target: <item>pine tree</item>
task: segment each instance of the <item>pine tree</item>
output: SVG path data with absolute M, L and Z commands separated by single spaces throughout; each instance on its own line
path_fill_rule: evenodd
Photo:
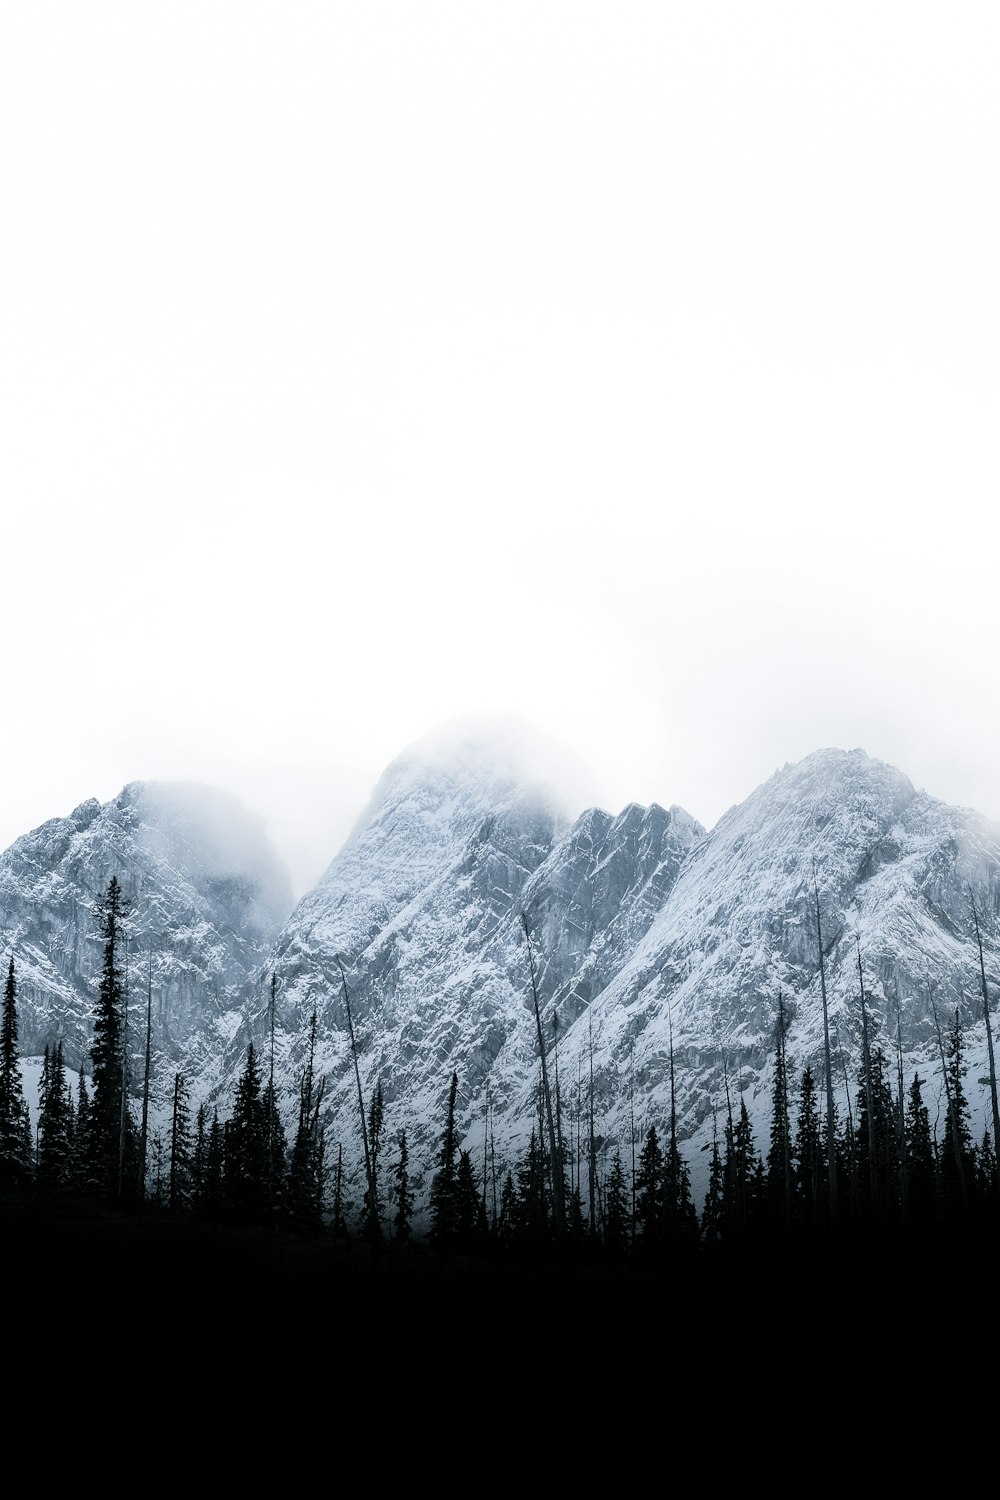
M 793 1155 L 800 1220 L 803 1228 L 810 1233 L 821 1229 L 825 1202 L 824 1184 L 826 1177 L 825 1144 L 814 1073 L 808 1064 L 804 1069 L 799 1088 L 797 1119 L 793 1148 Z
M 767 1215 L 772 1226 L 788 1231 L 791 1227 L 793 1208 L 793 1184 L 791 1134 L 785 1050 L 785 1031 L 783 998 L 779 992 L 779 1013 L 778 1038 L 775 1054 L 771 1109 L 770 1139 L 765 1164 Z
M 266 1141 L 261 1094 L 261 1073 L 252 1039 L 248 1045 L 244 1068 L 237 1082 L 232 1115 L 225 1129 L 225 1196 L 227 1204 L 237 1219 L 246 1222 L 261 1222 L 266 1212 L 264 1193 L 266 1169 Z
M 36 1178 L 38 1186 L 44 1190 L 58 1192 L 71 1188 L 73 1181 L 73 1151 L 74 1117 L 72 1092 L 66 1079 L 63 1058 L 63 1045 L 60 1040 L 54 1047 L 45 1046 L 38 1098 L 38 1136 Z
M 29 1111 L 25 1098 L 18 1048 L 18 1032 L 16 999 L 17 989 L 14 959 L 10 956 L 0 1020 L 0 1188 L 20 1188 L 31 1178 L 32 1163 Z
M 605 1187 L 604 1198 L 605 1207 L 603 1233 L 603 1244 L 606 1256 L 610 1262 L 617 1263 L 623 1259 L 628 1249 L 631 1212 L 624 1165 L 620 1151 L 615 1151 Z
M 72 1147 L 72 1176 L 73 1186 L 80 1191 L 88 1190 L 91 1182 L 90 1165 L 90 1147 L 91 1137 L 90 1114 L 90 1097 L 82 1064 L 78 1071 L 78 1079 L 74 1133 Z
M 936 1204 L 936 1169 L 934 1145 L 928 1110 L 922 1095 L 923 1080 L 915 1073 L 907 1095 L 905 1123 L 905 1143 L 908 1191 L 907 1196 L 907 1225 L 920 1230 L 929 1225 L 934 1216 Z
M 275 1077 L 275 1038 L 276 974 L 272 972 L 269 1011 L 269 1066 L 268 1081 L 262 1093 L 262 1126 L 265 1143 L 265 1161 L 263 1191 L 264 1208 L 275 1217 L 283 1210 L 286 1187 L 286 1170 L 287 1140 L 278 1105 Z M 316 1014 L 314 1010 L 312 1021 L 310 1058 L 314 1055 L 315 1043 Z
M 217 1219 L 223 1212 L 225 1204 L 225 1130 L 216 1106 L 213 1110 L 212 1121 L 207 1131 L 204 1158 L 204 1166 L 200 1176 L 200 1186 L 197 1208 L 200 1218 Z
M 382 1207 L 379 1177 L 384 1125 L 384 1101 L 381 1081 L 378 1081 L 372 1094 L 368 1115 L 368 1133 L 371 1169 L 371 1181 L 375 1196 L 374 1202 L 370 1207 L 370 1212 L 376 1223 L 381 1224 L 381 1215 Z
M 88 1149 L 89 1185 L 99 1193 L 114 1197 L 129 1196 L 129 1169 L 138 1157 L 136 1133 L 129 1108 L 125 1043 L 125 991 L 120 956 L 125 934 L 124 923 L 129 908 L 116 876 L 112 877 L 105 895 L 97 902 L 96 913 L 100 934 L 104 940 L 104 953 L 90 1054 L 92 1065 L 92 1091 L 88 1113 L 89 1136 Z
M 191 1159 L 191 1197 L 193 1210 L 198 1214 L 202 1212 L 204 1201 L 207 1161 L 208 1139 L 208 1125 L 207 1106 L 203 1101 L 199 1106 L 196 1114 L 194 1140 Z
M 169 1174 L 169 1206 L 172 1213 L 179 1213 L 191 1208 L 193 1183 L 192 1160 L 194 1146 L 191 1129 L 189 1101 L 190 1096 L 189 1087 L 183 1075 L 179 1072 L 175 1074 L 171 1126 Z
M 409 1152 L 406 1131 L 402 1130 L 398 1138 L 398 1157 L 393 1172 L 395 1184 L 394 1194 L 396 1209 L 393 1221 L 393 1230 L 396 1241 L 402 1245 L 410 1240 L 414 1197 L 410 1184 L 409 1173 Z
M 716 1132 L 713 1137 L 707 1188 L 702 1210 L 700 1224 L 702 1240 L 707 1247 L 715 1247 L 724 1242 L 726 1229 L 725 1208 L 725 1177 L 723 1161 Z
M 940 1155 L 939 1179 L 943 1209 L 946 1215 L 964 1214 L 968 1212 L 971 1189 L 975 1178 L 975 1148 L 970 1125 L 970 1111 L 963 1080 L 968 1070 L 964 1054 L 964 1040 L 959 1012 L 956 1008 L 954 1022 L 949 1032 L 944 1057 L 944 1079 L 947 1101 L 947 1115 Z
M 488 1233 L 484 1206 L 470 1152 L 466 1150 L 460 1150 L 455 1187 L 455 1248 L 466 1254 L 480 1252 L 485 1246 Z
M 318 1119 L 323 1092 L 323 1080 L 317 1084 L 315 1076 L 315 1057 L 317 1030 L 317 1014 L 314 1009 L 310 1024 L 310 1039 L 306 1065 L 300 1085 L 300 1101 L 298 1122 L 289 1165 L 287 1191 L 289 1217 L 301 1229 L 318 1229 L 322 1222 L 323 1179 L 322 1162 L 323 1133 Z
M 343 1158 L 343 1146 L 339 1143 L 336 1168 L 334 1174 L 330 1229 L 334 1238 L 339 1241 L 348 1240 L 348 1215 L 350 1206 L 346 1199 L 344 1189 Z
M 515 1249 L 517 1244 L 518 1218 L 517 1190 L 515 1185 L 512 1171 L 508 1170 L 502 1182 L 496 1232 L 497 1243 L 505 1251 L 509 1252 Z
M 445 1128 L 442 1134 L 437 1169 L 431 1185 L 430 1204 L 431 1216 L 430 1241 L 439 1250 L 448 1250 L 453 1247 L 457 1228 L 457 1212 L 456 1208 L 458 1144 L 456 1130 L 455 1111 L 458 1083 L 457 1072 L 453 1072 L 450 1085 Z
M 516 1204 L 514 1212 L 514 1246 L 520 1254 L 541 1255 L 549 1247 L 553 1232 L 548 1179 L 549 1161 L 537 1130 L 533 1129 L 527 1149 L 516 1168 Z
M 861 1084 L 858 1094 L 858 1123 L 854 1137 L 858 1166 L 858 1178 L 861 1213 L 871 1222 L 885 1223 L 898 1213 L 900 1171 L 897 1150 L 896 1106 L 887 1075 L 887 1061 L 881 1046 L 875 1045 L 868 1048 L 867 1069 L 863 1066 Z
M 262 1205 L 264 1213 L 273 1218 L 283 1212 L 286 1189 L 286 1176 L 287 1138 L 278 1106 L 276 1085 L 272 1073 L 263 1089 L 261 1097 L 261 1112 L 264 1162 L 262 1188 Z
M 661 1249 L 663 1239 L 663 1155 L 655 1125 L 649 1125 L 640 1153 L 636 1181 L 636 1247 L 646 1258 Z

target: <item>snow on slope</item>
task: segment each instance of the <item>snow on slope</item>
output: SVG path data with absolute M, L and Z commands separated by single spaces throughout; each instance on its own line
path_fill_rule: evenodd
M 145 1029 L 147 988 L 153 992 L 154 1046 L 165 1075 L 168 1062 L 205 1072 L 229 1031 L 228 1019 L 245 980 L 271 945 L 292 905 L 290 881 L 259 824 L 236 799 L 217 789 L 182 783 L 131 783 L 103 807 L 94 798 L 16 840 L 0 857 L 0 928 L 5 952 L 13 954 L 18 985 L 19 1047 L 25 1058 L 62 1038 L 67 1066 L 88 1068 L 92 1012 L 103 949 L 94 916 L 95 903 L 115 874 L 131 904 L 125 951 L 133 1027 Z
M 704 1192 L 712 1134 L 725 1126 L 728 1090 L 733 1109 L 745 1098 L 762 1150 L 768 1141 L 773 1063 L 782 997 L 790 1082 L 795 1090 L 806 1062 L 823 1073 L 823 1019 L 816 906 L 818 898 L 837 1098 L 842 1114 L 856 1105 L 861 1023 L 860 980 L 895 1077 L 897 1016 L 907 1085 L 916 1069 L 933 1084 L 926 1094 L 934 1115 L 934 1075 L 940 1075 L 934 1007 L 945 1032 L 958 1007 L 967 1032 L 970 1089 L 980 1132 L 986 1121 L 987 1101 L 979 1082 L 985 1070 L 985 1030 L 971 902 L 975 900 L 987 943 L 988 979 L 992 989 L 999 977 L 994 935 L 1000 890 L 1000 829 L 969 810 L 952 808 L 916 790 L 900 772 L 857 751 L 823 750 L 781 770 L 723 818 L 691 852 L 660 914 L 623 968 L 595 1001 L 584 1032 L 579 1025 L 565 1038 L 565 1066 L 586 1073 L 593 1048 L 601 1121 L 612 1142 L 626 1142 L 634 1119 L 640 1134 L 653 1122 L 661 1132 L 671 1118 L 670 1054 L 673 1049 L 676 1120 L 696 1191 Z

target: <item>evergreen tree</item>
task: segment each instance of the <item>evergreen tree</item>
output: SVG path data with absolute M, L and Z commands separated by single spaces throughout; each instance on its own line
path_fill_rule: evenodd
M 691 1189 L 690 1171 L 679 1149 L 676 1132 L 672 1131 L 664 1158 L 662 1198 L 664 1237 L 666 1244 L 676 1250 L 692 1249 L 698 1242 L 700 1237 L 698 1217 Z
M 457 1210 L 456 1206 L 458 1142 L 456 1132 L 455 1109 L 458 1084 L 457 1072 L 453 1072 L 450 1084 L 446 1122 L 442 1137 L 436 1172 L 432 1182 L 430 1198 L 431 1221 L 430 1240 L 437 1249 L 446 1250 L 453 1247 L 457 1227 Z
M 787 1231 L 791 1226 L 794 1201 L 791 1132 L 784 1036 L 784 1012 L 783 999 L 779 994 L 779 1029 L 774 1064 L 774 1078 L 772 1090 L 770 1134 L 765 1166 L 767 1216 L 772 1227 L 779 1227 Z
M 964 1215 L 970 1208 L 970 1197 L 975 1180 L 975 1148 L 970 1125 L 970 1111 L 963 1080 L 968 1071 L 964 1053 L 964 1040 L 959 1012 L 956 1008 L 954 1022 L 949 1032 L 945 1049 L 944 1076 L 947 1115 L 939 1162 L 939 1178 L 942 1207 L 946 1216 Z
M 395 1184 L 394 1194 L 396 1209 L 393 1221 L 393 1230 L 396 1241 L 402 1245 L 410 1240 L 414 1197 L 410 1184 L 409 1173 L 409 1152 L 406 1131 L 402 1130 L 398 1138 L 398 1157 L 393 1172 Z
M 548 1179 L 549 1161 L 537 1129 L 533 1130 L 526 1151 L 515 1168 L 516 1194 L 514 1218 L 514 1246 L 520 1254 L 539 1255 L 547 1250 L 553 1235 Z
M 196 1114 L 194 1140 L 191 1158 L 191 1198 L 194 1211 L 200 1214 L 203 1209 L 207 1163 L 208 1137 L 208 1127 L 207 1106 L 203 1101 L 199 1106 Z
M 252 1039 L 248 1045 L 245 1064 L 236 1086 L 233 1111 L 225 1131 L 225 1193 L 226 1203 L 236 1218 L 244 1222 L 260 1222 L 266 1215 L 266 1206 L 264 1193 L 267 1161 L 265 1126 L 261 1093 L 261 1076 L 255 1048 Z
M 315 1062 L 317 1015 L 314 1009 L 310 1024 L 310 1039 L 306 1065 L 300 1085 L 300 1101 L 298 1122 L 289 1165 L 287 1191 L 289 1217 L 300 1229 L 317 1230 L 322 1224 L 323 1200 L 323 1132 L 320 1125 L 319 1114 L 323 1091 L 323 1080 L 317 1084 L 315 1076 Z
M 700 1225 L 703 1243 L 709 1247 L 717 1246 L 724 1241 L 726 1225 L 725 1216 L 725 1172 L 717 1136 L 713 1140 L 707 1188 L 702 1210 Z
M 814 1072 L 808 1064 L 804 1069 L 799 1088 L 797 1119 L 793 1148 L 793 1156 L 800 1221 L 805 1230 L 812 1232 L 821 1228 L 825 1218 L 825 1186 L 827 1175 L 825 1156 L 825 1140 Z
M 375 1223 L 381 1224 L 380 1158 L 383 1142 L 384 1120 L 384 1101 L 381 1080 L 373 1090 L 368 1113 L 368 1133 L 371 1174 L 371 1179 L 375 1196 L 374 1204 L 369 1206 L 367 1195 L 365 1201 Z
M 991 1220 L 996 1219 L 995 1208 L 997 1193 L 997 1161 L 990 1130 L 988 1126 L 984 1131 L 982 1141 L 976 1156 L 976 1173 L 977 1195 L 980 1208 L 985 1211 Z
M 518 1213 L 517 1192 L 512 1171 L 508 1170 L 502 1183 L 496 1233 L 497 1242 L 503 1250 L 510 1252 L 516 1248 L 518 1229 Z
M 60 1040 L 54 1047 L 45 1046 L 38 1095 L 38 1138 L 36 1176 L 38 1186 L 46 1191 L 62 1191 L 72 1187 L 74 1170 L 73 1153 L 74 1119 L 72 1092 L 66 1079 L 63 1058 L 63 1045 Z
M 629 1247 L 629 1228 L 631 1213 L 625 1170 L 620 1151 L 615 1151 L 605 1188 L 604 1200 L 605 1204 L 603 1242 L 605 1253 L 609 1261 L 616 1264 L 623 1259 Z
M 765 1181 L 763 1164 L 756 1147 L 745 1099 L 741 1095 L 739 1117 L 734 1123 L 731 1111 L 727 1125 L 724 1161 L 724 1194 L 727 1234 L 742 1237 L 757 1226 L 759 1206 L 763 1198 Z
M 936 1203 L 936 1167 L 934 1145 L 928 1110 L 922 1095 L 923 1080 L 915 1073 L 907 1095 L 905 1121 L 905 1139 L 907 1178 L 907 1224 L 915 1228 L 921 1228 L 929 1224 L 934 1215 Z
M 215 1106 L 205 1137 L 203 1163 L 198 1172 L 198 1194 L 195 1206 L 199 1216 L 208 1219 L 218 1219 L 223 1212 L 225 1204 L 225 1129 Z
M 488 1230 L 484 1206 L 470 1152 L 461 1149 L 456 1174 L 455 1197 L 455 1247 L 466 1254 L 479 1252 L 484 1248 L 488 1235 Z
M 262 1204 L 264 1211 L 272 1217 L 277 1215 L 283 1210 L 286 1185 L 287 1138 L 278 1106 L 273 1070 L 261 1094 L 261 1114 L 264 1149 L 264 1166 L 262 1188 Z
M 334 1174 L 330 1230 L 335 1239 L 343 1241 L 349 1237 L 347 1219 L 350 1207 L 345 1198 L 344 1187 L 342 1144 L 338 1144 L 337 1165 Z
M 169 1187 L 169 1206 L 172 1213 L 179 1213 L 191 1208 L 193 1183 L 192 1160 L 194 1145 L 191 1128 L 189 1103 L 190 1093 L 186 1079 L 179 1071 L 175 1076 L 174 1084 L 170 1144 Z
M 78 1080 L 72 1148 L 72 1179 L 74 1187 L 80 1190 L 86 1190 L 90 1185 L 91 1177 L 89 1164 L 91 1135 L 90 1116 L 90 1097 L 82 1064 L 78 1071 Z
M 22 1187 L 31 1177 L 32 1159 L 29 1111 L 25 1098 L 18 1048 L 18 1032 L 16 999 L 17 989 L 14 960 L 12 955 L 9 962 L 0 1021 L 0 1188 Z
M 100 934 L 105 943 L 90 1055 L 92 1066 L 92 1091 L 88 1113 L 88 1155 L 89 1185 L 99 1193 L 114 1197 L 128 1196 L 129 1169 L 134 1170 L 138 1142 L 128 1100 L 125 1042 L 125 1006 L 124 977 L 120 959 L 125 933 L 124 924 L 129 908 L 116 876 L 111 877 L 106 894 L 97 902 L 96 913 Z
M 663 1202 L 663 1155 L 655 1125 L 650 1125 L 640 1152 L 636 1180 L 636 1248 L 646 1257 L 659 1250 L 662 1244 L 664 1215 Z
M 886 1222 L 898 1214 L 900 1171 L 897 1147 L 896 1107 L 888 1077 L 888 1064 L 882 1048 L 877 1044 L 868 1048 L 867 1068 L 863 1063 L 861 1082 L 857 1097 L 858 1123 L 854 1137 L 858 1169 L 857 1178 L 861 1213 L 868 1222 Z

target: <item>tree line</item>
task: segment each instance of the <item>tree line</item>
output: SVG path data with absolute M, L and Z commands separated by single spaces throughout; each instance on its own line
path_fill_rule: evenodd
M 95 907 L 103 952 L 91 1043 L 89 1084 L 82 1065 L 71 1084 L 59 1040 L 44 1049 L 34 1132 L 24 1094 L 17 1031 L 17 979 L 13 953 L 9 960 L 0 1021 L 0 1185 L 6 1192 L 92 1195 L 131 1208 L 150 1205 L 172 1214 L 253 1226 L 264 1225 L 400 1249 L 422 1239 L 443 1257 L 530 1259 L 565 1253 L 611 1265 L 650 1265 L 784 1244 L 818 1245 L 847 1234 L 935 1235 L 1000 1224 L 1000 1189 L 994 1131 L 973 1140 L 960 1011 L 938 1035 L 945 1117 L 941 1131 L 932 1126 L 920 1072 L 905 1080 L 899 1035 L 894 1060 L 875 1034 L 859 959 L 862 1053 L 854 1083 L 835 1105 L 828 1039 L 825 1080 L 809 1065 L 793 1080 L 786 1062 L 784 1004 L 779 994 L 768 1141 L 757 1146 L 743 1094 L 734 1105 L 726 1077 L 725 1110 L 713 1136 L 705 1200 L 697 1206 L 673 1108 L 673 1045 L 670 1041 L 670 1116 L 610 1152 L 596 1131 L 592 1088 L 587 1129 L 571 1141 L 559 1092 L 541 1066 L 535 1121 L 522 1156 L 507 1168 L 499 1167 L 488 1129 L 481 1161 L 461 1147 L 456 1118 L 459 1078 L 453 1072 L 432 1173 L 427 1234 L 414 1231 L 414 1187 L 406 1129 L 387 1139 L 381 1083 L 363 1099 L 346 980 L 344 986 L 358 1089 L 358 1128 L 364 1150 L 366 1186 L 361 1204 L 348 1202 L 342 1148 L 328 1161 L 321 1109 L 325 1084 L 316 1071 L 317 1016 L 312 1013 L 294 1130 L 285 1130 L 274 1079 L 274 978 L 271 989 L 269 1056 L 249 1043 L 227 1118 L 203 1104 L 193 1112 L 187 1079 L 174 1074 L 168 1125 L 149 1131 L 151 1028 L 148 1009 L 141 1114 L 136 1119 L 127 1063 L 123 930 L 129 906 L 115 877 Z M 530 972 L 543 1063 L 541 1019 L 532 965 Z M 983 1002 L 990 1043 L 989 1008 L 983 968 Z

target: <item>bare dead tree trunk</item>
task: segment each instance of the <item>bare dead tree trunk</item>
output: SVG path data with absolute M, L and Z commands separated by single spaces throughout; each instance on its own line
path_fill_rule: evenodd
M 339 955 L 334 955 L 341 974 L 346 1012 L 348 1021 L 349 1036 L 355 1072 L 368 1192 L 367 1216 L 370 1237 L 373 1246 L 377 1245 L 379 1237 L 379 1223 L 377 1213 L 376 1183 L 369 1144 L 363 1092 L 361 1083 L 357 1049 L 347 983 L 343 965 Z
M 588 1010 L 589 1042 L 589 1209 L 590 1224 L 592 1232 L 597 1233 L 599 1229 L 598 1216 L 598 1177 L 595 1132 L 594 1103 L 593 1043 L 592 1032 L 592 1015 Z
M 874 1219 L 877 1209 L 878 1189 L 875 1150 L 875 1135 L 871 1073 L 871 1052 L 866 999 L 859 937 L 856 936 L 862 1027 L 863 1056 L 867 1118 L 867 1130 L 869 1157 L 869 1183 L 871 1210 Z
M 147 1017 L 144 1068 L 143 1099 L 138 1172 L 138 1185 L 140 1201 L 145 1199 L 148 1129 L 149 1098 L 151 1063 L 151 944 L 148 956 Z
M 826 1127 L 829 1206 L 831 1225 L 835 1227 L 838 1219 L 837 1204 L 837 1182 L 833 1087 L 828 1006 L 818 890 L 814 866 L 814 889 L 816 928 L 823 1015 L 826 1082 Z
M 565 1228 L 564 1184 L 560 1144 L 557 1133 L 547 1073 L 545 1052 L 529 928 L 525 914 L 521 913 L 521 921 L 525 936 L 529 961 L 529 968 L 540 1057 L 543 1100 L 552 1167 L 554 1225 L 556 1236 L 560 1238 Z
M 903 1222 L 906 1223 L 909 1209 L 909 1169 L 907 1160 L 905 1110 L 905 1090 L 901 1028 L 901 1007 L 897 983 L 896 988 L 897 1032 L 896 1046 L 897 1054 L 898 1104 L 897 1127 L 897 1152 L 900 1192 L 900 1206 Z
M 970 897 L 977 941 L 979 957 L 984 1019 L 988 1047 L 989 1069 L 993 1126 L 993 1146 L 995 1158 L 1000 1164 L 1000 1108 L 998 1108 L 998 1095 L 993 1041 L 989 1009 L 989 1001 L 981 935 L 975 903 L 972 897 L 970 885 Z M 1000 1190 L 1000 1165 L 995 1176 Z

